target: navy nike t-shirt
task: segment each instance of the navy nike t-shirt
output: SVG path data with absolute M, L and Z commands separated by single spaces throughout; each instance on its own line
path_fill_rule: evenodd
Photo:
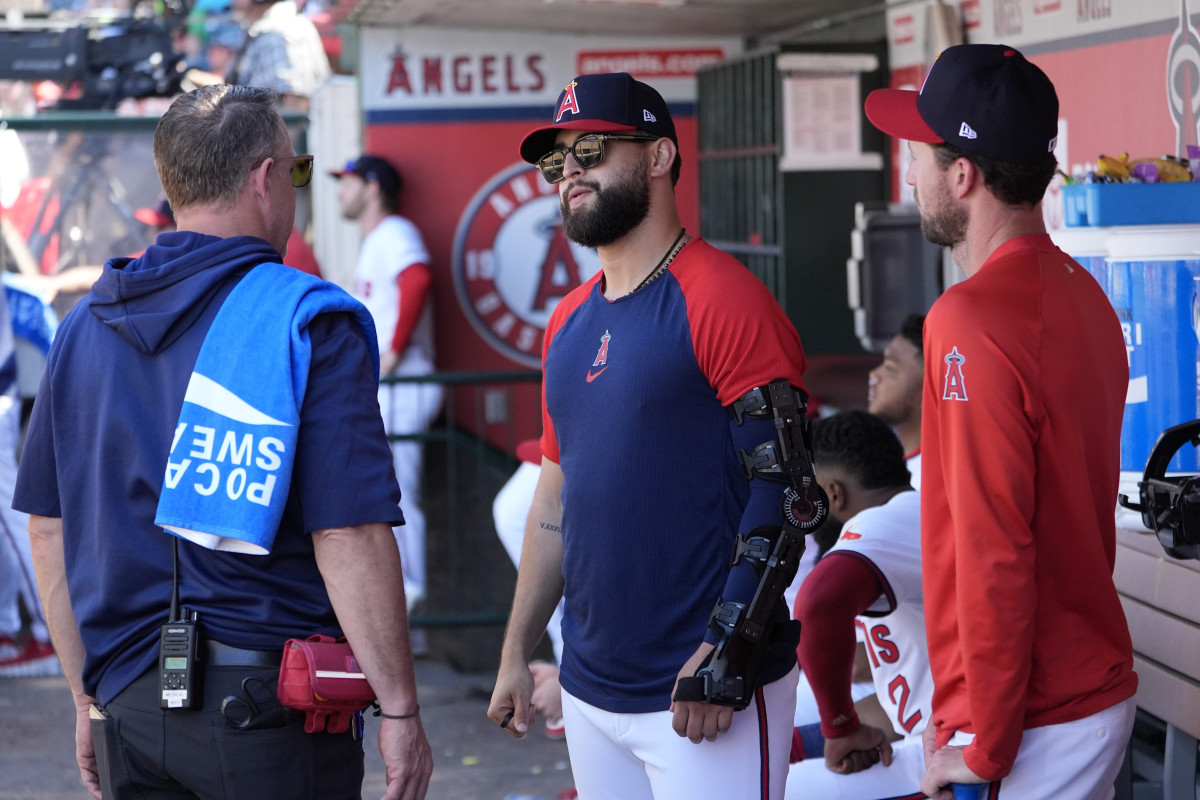
M 682 248 L 667 272 L 640 290 L 610 302 L 601 294 L 601 273 L 563 299 L 551 317 L 544 344 L 544 454 L 562 467 L 565 609 L 561 683 L 569 693 L 588 703 L 612 712 L 635 713 L 666 710 L 677 673 L 705 639 L 708 621 L 718 599 L 750 601 L 755 583 L 731 574 L 729 563 L 736 534 L 764 524 L 780 526 L 779 483 L 768 487 L 769 502 L 752 503 L 752 487 L 742 473 L 726 407 L 751 389 L 782 377 L 801 389 L 805 361 L 797 332 L 767 289 L 736 260 L 698 239 Z M 795 665 L 795 652 L 784 648 L 763 669 L 763 683 L 780 678 Z M 775 440 L 773 422 L 747 423 L 759 441 Z M 776 614 L 786 620 L 788 611 L 780 601 Z

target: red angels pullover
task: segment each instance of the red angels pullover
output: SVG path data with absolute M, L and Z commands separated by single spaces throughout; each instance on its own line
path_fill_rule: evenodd
M 926 368 L 923 403 L 922 550 L 927 635 L 934 682 L 933 717 L 940 747 L 959 729 L 977 734 L 965 753 L 966 764 L 983 779 L 997 780 L 1010 772 L 1025 729 L 1083 718 L 1131 697 L 1137 689 L 1129 630 L 1112 581 L 1115 552 L 1114 512 L 1119 472 L 1120 434 L 1128 377 L 1127 357 L 1120 325 L 1106 295 L 1089 273 L 1054 246 L 1047 234 L 1015 238 L 999 247 L 974 276 L 946 291 L 927 315 L 924 337 Z

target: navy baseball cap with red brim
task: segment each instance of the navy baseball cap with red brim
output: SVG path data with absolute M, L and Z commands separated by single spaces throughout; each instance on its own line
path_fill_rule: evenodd
M 350 161 L 340 170 L 332 170 L 327 173 L 332 177 L 340 178 L 348 174 L 353 174 L 357 175 L 367 182 L 373 182 L 377 183 L 382 193 L 390 197 L 397 197 L 401 191 L 402 181 L 398 172 L 386 159 L 375 155 L 364 154 L 358 158 Z
M 677 135 L 667 104 L 656 90 L 626 73 L 607 73 L 577 76 L 559 94 L 551 124 L 538 127 L 525 136 L 520 146 L 521 158 L 529 163 L 535 163 L 554 148 L 558 130 L 572 130 L 603 133 L 639 131 L 662 138 L 669 138 L 678 145 Z
M 864 112 L 877 128 L 898 138 L 930 144 L 949 143 L 967 153 L 1002 162 L 1018 164 L 1036 163 L 1053 153 L 1057 143 L 1059 104 L 1055 88 L 1046 74 L 1014 48 L 1001 44 L 966 44 L 949 47 L 935 59 L 920 90 L 878 89 L 867 95 Z
M 865 110 L 869 119 L 887 133 L 901 139 L 932 144 L 945 143 L 944 139 L 934 132 L 921 116 L 917 103 L 918 93 L 910 90 L 889 90 L 876 90 L 868 95 L 865 105 Z

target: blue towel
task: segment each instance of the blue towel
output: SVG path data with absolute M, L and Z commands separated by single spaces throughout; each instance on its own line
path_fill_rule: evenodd
M 8 305 L 14 335 L 34 345 L 43 355 L 47 354 L 57 328 L 57 318 L 51 305 L 42 299 L 40 292 L 33 288 L 15 273 L 5 272 L 3 276 L 3 285 Z
M 364 306 L 335 285 L 280 264 L 265 263 L 254 267 L 229 294 L 208 331 L 190 378 L 173 441 L 155 521 L 171 533 L 211 549 L 261 555 L 269 554 L 288 496 L 301 410 L 312 356 L 306 325 L 320 312 L 352 311 L 371 342 L 377 341 L 373 321 Z M 378 380 L 378 352 L 371 348 Z

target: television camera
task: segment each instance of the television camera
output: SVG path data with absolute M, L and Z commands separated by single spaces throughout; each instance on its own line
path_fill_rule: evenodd
M 156 96 L 165 97 L 179 92 L 186 65 L 182 55 L 174 52 L 168 28 L 155 18 L 130 16 L 107 20 L 86 20 L 81 24 L 77 16 L 69 22 L 57 18 L 27 19 L 20 24 L 0 28 L 0 79 L 27 81 L 51 80 L 66 85 L 79 83 L 80 96 L 60 100 L 55 108 L 62 110 L 86 110 L 113 109 L 124 99 Z

